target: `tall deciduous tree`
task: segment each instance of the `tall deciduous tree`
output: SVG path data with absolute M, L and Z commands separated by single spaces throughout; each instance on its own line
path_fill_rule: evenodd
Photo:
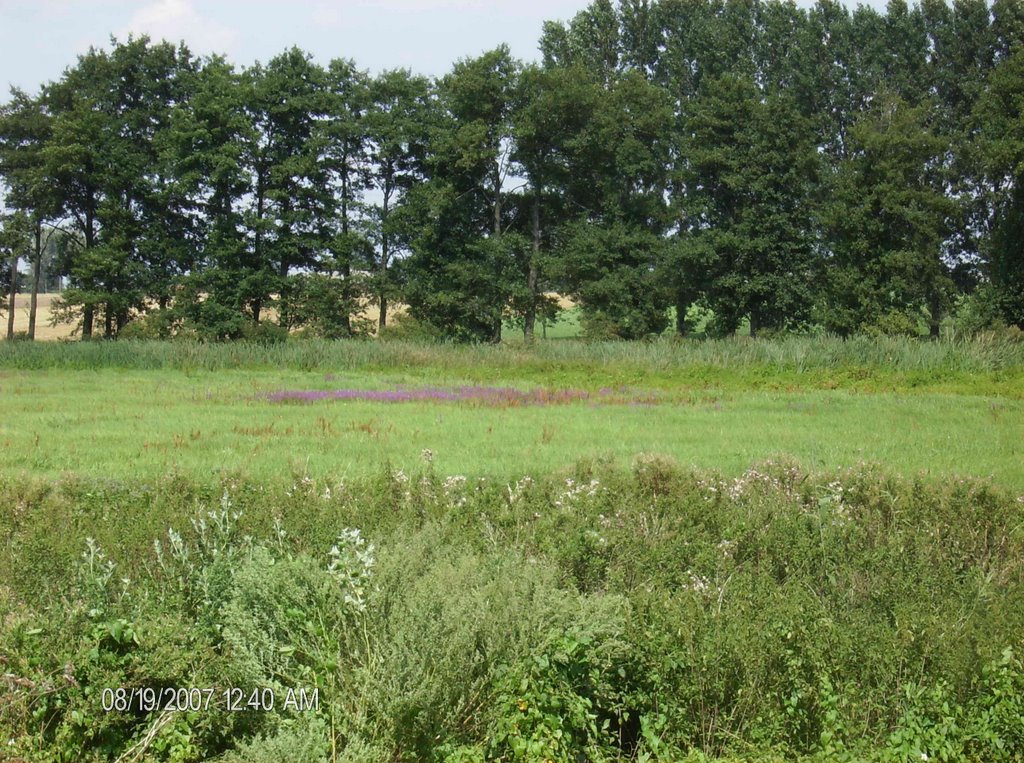
M 22 212 L 16 212 L 0 217 L 0 278 L 0 284 L 7 286 L 2 292 L 7 299 L 5 306 L 7 313 L 6 339 L 10 341 L 14 339 L 14 332 L 16 297 L 19 287 L 19 262 L 28 250 L 32 227 L 27 215 Z
M 995 292 L 998 308 L 1004 319 L 1024 328 L 1024 48 L 1019 48 L 1015 54 L 1002 61 L 991 74 L 988 90 L 977 104 L 975 119 L 980 135 L 981 160 L 985 181 L 983 186 L 988 234 L 982 248 L 985 259 L 985 271 Z
M 101 208 L 107 183 L 104 147 L 110 136 L 107 116 L 101 109 L 101 102 L 109 74 L 107 57 L 99 51 L 91 50 L 80 58 L 76 67 L 68 70 L 60 81 L 44 87 L 42 95 L 44 106 L 53 119 L 51 137 L 42 151 L 43 172 L 59 197 L 61 212 L 69 218 L 78 235 L 74 239 L 77 245 L 69 264 L 70 288 L 63 295 L 64 303 L 71 308 L 80 308 L 82 317 L 82 338 L 92 337 L 96 310 L 101 307 L 103 288 L 107 270 L 101 248 Z
M 408 265 L 410 281 L 405 291 L 413 314 L 451 335 L 498 342 L 515 283 L 515 240 L 504 237 L 507 216 L 505 183 L 511 168 L 511 115 L 515 97 L 518 66 L 504 45 L 477 58 L 460 61 L 439 84 L 439 94 L 444 113 L 433 132 L 430 183 L 416 193 L 415 205 L 419 218 L 417 241 Z
M 594 334 L 636 338 L 660 332 L 666 327 L 669 292 L 663 273 L 669 217 L 667 198 L 673 117 L 672 100 L 668 93 L 636 72 L 627 72 L 607 89 L 599 88 L 591 102 L 582 104 L 583 109 L 593 108 L 585 127 L 573 142 L 565 189 L 566 203 L 575 210 L 574 223 L 564 226 L 559 235 L 564 287 L 580 301 L 588 329 Z
M 176 168 L 164 151 L 164 138 L 169 133 L 175 111 L 188 109 L 198 63 L 184 46 L 176 47 L 167 43 L 152 44 L 146 37 L 115 46 L 109 55 L 112 82 L 116 84 L 117 96 L 110 105 L 113 126 L 117 131 L 118 160 L 111 174 L 112 186 L 106 190 L 109 197 L 119 196 L 125 220 L 130 222 L 130 234 L 121 244 L 124 257 L 131 263 L 134 285 L 142 298 L 113 312 L 108 310 L 108 336 L 112 317 L 118 331 L 128 318 L 128 308 L 148 310 L 152 304 L 165 305 L 171 299 L 176 279 L 194 267 L 197 233 L 191 200 L 176 180 Z
M 335 193 L 335 222 L 329 255 L 320 267 L 330 280 L 324 282 L 335 295 L 337 315 L 324 316 L 333 328 L 328 332 L 351 336 L 353 331 L 352 314 L 357 311 L 360 288 L 353 269 L 369 259 L 372 245 L 365 224 L 365 204 L 362 196 L 370 184 L 369 144 L 366 116 L 371 107 L 370 80 L 366 73 L 357 69 L 353 61 L 335 59 L 327 69 L 328 117 L 322 127 L 326 141 L 326 155 Z
M 408 248 L 408 237 L 403 218 L 403 208 L 409 190 L 424 177 L 431 113 L 434 108 L 430 84 L 426 78 L 414 76 L 407 70 L 394 70 L 383 73 L 370 83 L 370 105 L 365 117 L 365 133 L 371 157 L 370 182 L 379 200 L 371 205 L 372 235 L 375 251 L 369 264 L 371 269 L 370 292 L 379 309 L 378 327 L 383 330 L 387 321 L 389 303 L 398 296 L 398 287 L 391 269 L 392 262 Z
M 590 72 L 594 78 L 607 86 L 614 80 L 622 62 L 622 49 L 619 16 L 611 0 L 594 0 L 587 8 L 577 13 L 568 24 L 549 22 L 545 24 L 540 46 L 546 65 L 578 66 Z M 639 58 L 646 57 L 638 53 Z
M 568 186 L 574 139 L 585 130 L 599 92 L 585 71 L 581 67 L 524 68 L 520 77 L 516 105 L 512 115 L 514 158 L 518 172 L 526 179 L 526 201 L 530 245 L 521 249 L 524 255 L 520 264 L 521 279 L 513 295 L 513 311 L 522 319 L 525 339 L 533 341 L 538 311 L 552 311 L 552 305 L 544 296 L 542 287 L 551 283 L 554 255 L 551 249 L 552 233 L 568 217 L 558 189 Z
M 258 64 L 243 74 L 244 112 L 248 122 L 241 134 L 241 158 L 248 185 L 242 219 L 247 232 L 244 298 L 254 322 L 259 324 L 263 311 L 275 294 L 279 295 L 279 324 L 286 328 L 290 325 L 289 278 L 293 271 L 314 268 L 325 252 L 335 214 L 328 149 L 330 141 L 324 129 L 330 105 L 325 71 L 296 47 L 273 58 L 265 67 Z
M 22 212 L 28 219 L 31 230 L 32 246 L 30 254 L 31 276 L 28 339 L 33 340 L 35 335 L 43 254 L 58 229 L 60 201 L 44 173 L 42 151 L 50 137 L 50 120 L 40 101 L 19 90 L 13 90 L 11 102 L 0 110 L 0 175 L 8 186 L 7 205 Z
M 242 77 L 221 56 L 205 60 L 195 76 L 187 107 L 174 110 L 169 130 L 162 140 L 163 155 L 173 168 L 173 182 L 190 202 L 196 233 L 193 267 L 180 281 L 174 297 L 174 314 L 201 336 L 221 338 L 241 336 L 247 321 L 258 319 L 258 310 L 267 298 L 263 268 L 255 262 L 245 235 L 243 201 L 249 189 L 244 159 L 253 129 L 245 109 L 246 103 Z
M 44 174 L 60 200 L 60 212 L 73 220 L 81 246 L 68 263 L 72 286 L 62 297 L 68 313 L 81 309 L 83 336 L 91 337 L 96 312 L 103 309 L 105 335 L 111 337 L 127 322 L 133 310 L 145 310 L 147 298 L 167 293 L 169 281 L 183 269 L 173 258 L 183 252 L 173 246 L 180 231 L 178 200 L 167 195 L 158 154 L 159 135 L 169 123 L 171 109 L 187 98 L 182 89 L 193 61 L 187 50 L 164 43 L 152 46 L 146 37 L 115 44 L 110 53 L 90 49 L 60 81 L 44 88 L 42 102 L 52 118 L 52 132 L 41 154 Z
M 930 332 L 937 336 L 941 317 L 948 306 L 952 284 L 942 248 L 957 207 L 943 192 L 940 161 L 947 144 L 928 129 L 926 107 L 912 108 L 896 96 L 883 97 L 856 123 L 851 136 L 851 156 L 841 166 L 831 188 L 831 202 L 825 211 L 827 244 L 832 253 L 826 264 L 829 290 L 823 321 L 828 328 L 842 334 L 873 329 L 914 333 L 923 308 L 930 313 Z
M 684 294 L 702 293 L 715 312 L 715 328 L 723 333 L 734 333 L 744 317 L 749 318 L 752 335 L 762 328 L 779 329 L 806 321 L 810 316 L 814 262 L 812 199 L 818 172 L 818 159 L 811 122 L 801 115 L 796 102 L 784 95 L 762 96 L 752 82 L 732 75 L 707 83 L 687 120 L 688 139 L 683 146 L 687 158 L 685 218 L 677 249 L 680 284 Z M 685 300 L 679 300 L 677 310 L 685 309 Z

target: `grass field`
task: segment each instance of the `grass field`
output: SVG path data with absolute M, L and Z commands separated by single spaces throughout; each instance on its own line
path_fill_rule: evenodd
M 797 392 L 662 388 L 657 402 L 634 402 L 635 391 L 625 390 L 608 403 L 600 399 L 546 405 L 444 401 L 378 402 L 370 400 L 325 400 L 310 402 L 270 402 L 266 395 L 282 390 L 306 390 L 418 388 L 417 376 L 388 373 L 331 374 L 257 371 L 106 371 L 7 371 L 0 379 L 0 391 L 8 411 L 0 427 L 0 468 L 9 472 L 55 477 L 66 473 L 123 479 L 148 479 L 172 471 L 208 480 L 235 473 L 277 482 L 297 475 L 348 478 L 373 474 L 386 462 L 409 471 L 419 467 L 423 450 L 432 450 L 435 468 L 442 473 L 512 477 L 564 469 L 583 457 L 627 466 L 638 453 L 660 453 L 682 464 L 734 475 L 761 459 L 790 457 L 813 469 L 832 469 L 864 462 L 879 463 L 901 474 L 993 476 L 998 483 L 1024 491 L 1024 401 L 990 396 L 809 390 Z M 500 386 L 522 384 L 521 380 L 507 376 L 495 381 Z M 451 377 L 440 383 L 454 385 L 465 381 Z
M 811 761 L 1021 761 L 1024 745 L 1024 344 L 1010 337 L 954 343 L 806 338 L 590 345 L 570 340 L 478 347 L 379 342 L 204 345 L 123 342 L 3 344 L 0 350 L 0 686 L 0 738 L 13 761 L 160 761 L 405 763 Z M 103 706 L 153 687 L 210 687 L 214 704 L 197 713 Z M 274 711 L 234 712 L 222 708 L 225 686 L 263 687 L 279 698 Z M 316 711 L 289 710 L 280 700 L 301 687 L 320 692 Z
M 907 341 L 853 345 L 830 340 L 805 340 L 786 343 L 710 342 L 675 345 L 544 345 L 534 349 L 363 343 L 299 343 L 276 347 L 96 343 L 71 346 L 17 345 L 0 348 L 0 392 L 8 411 L 0 427 L 0 470 L 51 477 L 69 473 L 126 479 L 148 478 L 171 470 L 209 480 L 227 471 L 277 481 L 301 474 L 353 477 L 374 473 L 385 462 L 407 470 L 417 467 L 423 450 L 431 450 L 437 470 L 454 474 L 515 476 L 561 469 L 583 458 L 627 465 L 639 453 L 660 453 L 683 465 L 735 474 L 762 459 L 790 457 L 813 469 L 832 469 L 870 461 L 906 475 L 991 477 L 1009 487 L 1024 489 L 1024 374 L 1019 345 L 931 345 Z M 272 403 L 266 396 L 279 391 L 419 388 L 427 385 L 453 387 L 462 385 L 584 392 L 590 397 L 566 404 L 437 400 L 390 403 L 359 399 Z

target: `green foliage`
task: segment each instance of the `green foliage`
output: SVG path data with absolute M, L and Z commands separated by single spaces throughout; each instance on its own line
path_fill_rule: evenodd
M 15 90 L 0 110 L 0 168 L 12 207 L 31 221 L 39 259 L 42 227 L 66 219 L 64 272 L 71 280 L 60 319 L 81 324 L 81 335 L 114 337 L 154 304 L 175 311 L 179 332 L 204 339 L 237 339 L 273 305 L 280 326 L 332 338 L 358 333 L 357 309 L 364 298 L 379 306 L 378 328 L 384 328 L 399 302 L 446 340 L 497 342 L 509 320 L 530 336 L 550 290 L 575 297 L 593 337 L 644 338 L 663 332 L 667 307 L 675 307 L 682 335 L 691 305 L 712 307 L 711 335 L 807 330 L 810 323 L 836 333 L 902 333 L 924 313 L 933 338 L 957 299 L 983 286 L 1004 323 L 1022 325 L 1021 212 L 1020 15 L 1011 0 L 905 3 L 850 10 L 835 2 L 804 9 L 773 0 L 740 3 L 596 0 L 566 23 L 548 23 L 540 41 L 543 64 L 523 67 L 504 46 L 461 62 L 435 81 L 398 69 L 371 76 L 343 58 L 321 67 L 297 47 L 244 69 L 142 37 L 91 50 L 37 96 Z
M 580 285 L 576 294 L 581 302 L 583 335 L 590 339 L 640 339 L 659 334 L 668 326 L 667 310 L 668 295 L 655 268 L 659 262 L 662 250 L 662 243 L 646 233 L 619 225 L 602 228 L 583 223 L 568 232 L 566 278 Z
M 1024 328 L 1024 260 L 1019 243 L 1024 219 L 1024 186 L 1019 165 L 1024 152 L 1024 112 L 1021 107 L 1021 74 L 1024 69 L 1024 54 L 1019 51 L 1001 61 L 990 77 L 989 86 L 978 100 L 975 119 L 982 136 L 982 160 L 987 182 L 985 187 L 990 217 L 985 221 L 993 227 L 993 233 L 987 241 L 988 274 L 1001 315 L 1008 322 Z
M 169 530 L 164 541 L 156 539 L 144 572 L 136 580 L 121 576 L 121 566 L 108 558 L 94 540 L 88 537 L 66 610 L 41 613 L 43 627 L 33 632 L 65 639 L 16 667 L 31 674 L 4 713 L 9 721 L 23 717 L 16 741 L 48 759 L 100 759 L 112 754 L 147 751 L 167 761 L 184 761 L 216 754 L 260 732 L 242 751 L 265 754 L 303 740 L 304 749 L 325 749 L 327 736 L 323 721 L 283 707 L 290 689 L 318 690 L 327 698 L 337 691 L 338 650 L 361 610 L 350 594 L 352 577 L 365 578 L 372 564 L 372 547 L 352 556 L 334 554 L 330 566 L 304 553 L 292 554 L 281 529 L 270 540 L 259 542 L 239 532 L 238 519 L 225 492 L 221 509 L 195 519 L 188 535 Z M 244 687 L 243 703 L 254 688 L 274 692 L 275 714 L 230 712 L 224 693 L 232 687 Z M 163 689 L 209 688 L 183 712 L 158 712 L 155 703 Z M 139 689 L 154 689 L 152 697 L 131 695 Z M 343 534 L 341 544 L 352 542 L 352 534 Z M 21 629 L 3 632 L 17 639 Z M 287 731 L 298 722 L 300 731 Z
M 966 336 L 975 336 L 984 331 L 1002 328 L 1004 324 L 999 306 L 999 298 L 997 292 L 990 287 L 983 286 L 967 297 L 962 299 L 958 305 L 953 317 L 953 325 L 955 330 Z
M 407 281 L 404 291 L 412 316 L 431 325 L 447 337 L 465 341 L 500 341 L 502 325 L 517 282 L 524 280 L 514 254 L 515 242 L 505 241 L 507 215 L 503 185 L 510 168 L 505 146 L 511 134 L 510 116 L 514 101 L 518 66 L 505 45 L 475 58 L 461 61 L 438 83 L 438 98 L 443 111 L 432 126 L 429 164 L 431 180 L 411 193 L 407 218 L 412 228 L 412 253 L 404 270 Z
M 910 337 L 917 337 L 921 333 L 917 318 L 904 312 L 893 310 L 874 316 L 871 323 L 862 324 L 863 332 L 869 336 Z
M 180 329 L 180 320 L 175 311 L 165 309 L 148 313 L 128 323 L 119 333 L 119 338 L 126 340 L 146 341 L 151 340 L 165 340 L 174 337 Z
M 663 270 L 665 258 L 665 234 L 670 222 L 665 198 L 669 180 L 670 137 L 665 127 L 673 120 L 670 93 L 632 72 L 603 88 L 593 88 L 577 107 L 588 118 L 579 135 L 573 138 L 565 151 L 568 170 L 560 176 L 570 213 L 554 235 L 560 256 L 554 275 L 564 290 L 578 300 L 586 322 L 592 319 L 597 337 L 611 330 L 619 338 L 638 339 L 661 333 L 667 325 L 667 310 L 670 294 Z
M 409 211 L 406 206 L 410 190 L 424 178 L 427 146 L 435 119 L 433 99 L 429 83 L 425 78 L 412 76 L 407 70 L 386 71 L 369 83 L 368 94 L 370 105 L 364 119 L 365 135 L 373 162 L 370 178 L 371 185 L 382 197 L 371 209 L 373 250 L 368 263 L 371 274 L 367 287 L 380 311 L 379 327 L 386 327 L 388 303 L 396 301 L 399 295 L 399 287 L 391 267 L 409 248 L 412 235 L 409 229 Z
M 733 480 L 680 469 L 664 458 L 645 456 L 631 474 L 581 462 L 572 473 L 503 485 L 389 471 L 325 495 L 323 485 L 304 476 L 288 489 L 236 480 L 216 510 L 213 492 L 172 477 L 142 493 L 137 488 L 86 482 L 54 484 L 6 481 L 0 496 L 20 513 L 3 518 L 0 530 L 14 541 L 0 558 L 8 582 L 0 593 L 7 699 L 0 711 L 10 754 L 41 760 L 110 760 L 139 744 L 153 760 L 226 759 L 511 761 L 773 759 L 846 760 L 1020 760 L 1024 673 L 1018 656 L 1024 613 L 1019 501 L 982 483 L 951 481 L 936 486 L 861 469 L 813 477 L 788 464 L 765 464 Z M 224 686 L 251 683 L 276 688 L 278 709 L 271 713 L 130 713 L 102 711 L 103 687 Z M 193 517 L 187 532 L 165 534 L 155 549 L 131 514 L 140 501 L 157 517 Z M 34 535 L 69 508 L 91 519 L 94 537 Z M 319 709 L 296 714 L 280 706 L 288 687 L 319 688 Z M 583 576 L 578 563 L 589 555 L 603 560 Z M 332 528 L 374 527 L 372 544 L 357 531 Z
M 834 181 L 833 200 L 824 213 L 834 248 L 825 273 L 830 282 L 829 296 L 822 305 L 820 318 L 828 330 L 843 334 L 873 330 L 885 334 L 914 334 L 920 309 L 927 305 L 932 317 L 932 332 L 937 335 L 939 318 L 948 309 L 952 283 L 943 258 L 943 243 L 956 207 L 942 192 L 941 179 L 933 167 L 945 148 L 943 140 L 927 132 L 925 111 L 910 107 L 899 99 L 883 98 L 851 129 L 849 158 L 841 165 Z
M 292 326 L 305 329 L 306 335 L 329 339 L 345 338 L 353 335 L 352 315 L 359 308 L 355 296 L 355 288 L 350 279 L 338 279 L 318 274 L 293 277 L 288 290 L 289 314 Z
M 976 680 L 972 699 L 966 704 L 958 703 L 949 684 L 942 680 L 931 686 L 907 686 L 905 710 L 895 730 L 888 739 L 886 752 L 889 759 L 899 761 L 938 760 L 943 761 L 966 760 L 1016 761 L 1021 759 L 1024 736 L 1020 722 L 1024 708 L 1024 669 L 1013 649 L 1008 647 L 996 658 L 985 664 Z
M 322 718 L 315 718 L 310 721 L 300 721 L 293 725 L 284 727 L 276 733 L 243 742 L 233 751 L 220 759 L 225 763 L 328 763 L 330 752 L 328 741 L 328 730 Z M 360 760 L 371 761 L 371 756 Z
M 415 343 L 424 343 L 435 342 L 443 338 L 439 330 L 430 324 L 419 320 L 406 313 L 397 317 L 379 333 L 379 339 L 387 341 L 395 341 Z
M 708 82 L 687 115 L 688 136 L 684 148 L 689 161 L 683 177 L 687 188 L 692 189 L 681 204 L 695 224 L 681 233 L 675 252 L 677 289 L 681 292 L 680 304 L 685 308 L 699 293 L 716 313 L 710 329 L 713 335 L 734 334 L 744 316 L 750 316 L 752 335 L 763 329 L 795 328 L 808 320 L 812 301 L 811 283 L 814 266 L 812 193 L 820 167 L 809 122 L 799 114 L 795 101 L 778 95 L 763 101 L 753 83 L 733 76 Z

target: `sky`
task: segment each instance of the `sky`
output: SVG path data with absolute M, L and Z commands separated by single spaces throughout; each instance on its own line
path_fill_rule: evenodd
M 240 66 L 267 60 L 296 44 L 323 65 L 335 58 L 353 58 L 359 67 L 375 73 L 391 68 L 409 68 L 419 75 L 440 76 L 448 71 L 456 60 L 477 55 L 506 42 L 515 56 L 525 61 L 537 60 L 537 46 L 544 20 L 567 20 L 587 6 L 589 0 L 0 0 L 0 103 L 12 85 L 34 94 L 43 83 L 57 79 L 91 46 L 108 47 L 111 35 L 123 40 L 132 34 L 178 42 L 182 40 L 197 54 L 221 53 Z M 864 3 L 883 9 L 886 0 L 868 0 Z M 800 0 L 799 5 L 808 6 L 812 0 Z

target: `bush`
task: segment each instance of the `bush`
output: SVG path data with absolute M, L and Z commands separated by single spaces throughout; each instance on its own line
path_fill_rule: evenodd
M 960 336 L 973 336 L 986 331 L 998 331 L 1006 327 L 1002 317 L 998 294 L 989 286 L 983 285 L 973 293 L 959 300 L 953 315 L 953 328 Z
M 761 463 L 734 480 L 684 469 L 650 454 L 625 473 L 598 462 L 582 463 L 572 472 L 505 485 L 388 472 L 326 496 L 323 486 L 301 477 L 285 489 L 234 479 L 227 497 L 174 476 L 151 488 L 71 480 L 55 483 L 0 480 L 4 545 L 0 560 L 0 650 L 6 694 L 0 710 L 7 755 L 35 760 L 113 760 L 128 753 L 159 761 L 292 759 L 366 761 L 696 761 L 718 756 L 757 760 L 1021 760 L 1024 755 L 1024 668 L 1024 575 L 1020 501 L 981 482 L 909 482 L 868 467 L 811 476 L 792 463 Z M 105 712 L 100 701 L 104 688 L 226 686 L 240 684 L 275 688 L 318 689 L 319 707 L 307 713 L 202 713 Z M 150 527 L 176 517 L 194 521 L 153 541 Z M 53 533 L 53 527 L 88 527 L 95 539 Z M 371 527 L 372 541 L 354 529 Z
M 410 342 L 439 342 L 443 336 L 440 330 L 427 322 L 419 320 L 407 313 L 397 315 L 380 331 L 378 336 L 382 340 Z
M 544 564 L 524 565 L 515 555 L 496 553 L 480 556 L 468 548 L 449 545 L 435 528 L 426 528 L 402 545 L 382 554 L 376 590 L 367 607 L 369 661 L 359 677 L 362 683 L 362 696 L 352 698 L 364 703 L 378 723 L 363 730 L 368 741 L 387 739 L 394 748 L 407 750 L 417 759 L 428 759 L 438 740 L 479 740 L 491 706 L 497 678 L 506 666 L 522 660 L 563 604 L 552 571 Z
M 164 309 L 148 313 L 136 318 L 125 325 L 118 333 L 118 338 L 126 340 L 165 340 L 174 337 L 181 328 L 181 319 L 172 309 Z
M 329 339 L 347 338 L 354 335 L 357 325 L 352 316 L 360 310 L 357 297 L 358 287 L 349 279 L 339 279 L 319 274 L 309 274 L 290 277 L 285 297 L 287 302 L 289 322 L 294 329 L 302 327 L 306 335 Z
M 288 329 L 272 323 L 266 322 L 257 323 L 247 322 L 242 327 L 240 338 L 260 345 L 268 345 L 284 343 L 288 338 L 289 334 Z
M 620 327 L 616 321 L 602 312 L 594 310 L 583 310 L 580 315 L 581 337 L 588 341 L 605 341 L 621 339 Z
M 330 753 L 329 728 L 322 718 L 313 716 L 311 720 L 300 719 L 297 723 L 282 728 L 275 733 L 262 736 L 242 742 L 237 749 L 229 753 L 222 759 L 223 763 L 327 763 Z M 362 759 L 367 763 L 371 763 L 372 757 Z
M 862 327 L 865 334 L 869 336 L 904 337 L 918 337 L 920 333 L 919 320 L 901 311 L 892 310 L 878 316 L 873 322 Z

